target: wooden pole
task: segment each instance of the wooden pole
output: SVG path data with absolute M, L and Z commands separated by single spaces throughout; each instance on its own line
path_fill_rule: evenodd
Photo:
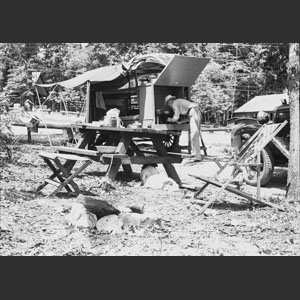
M 72 126 L 69 114 L 68 109 L 66 105 L 65 99 L 62 92 L 62 86 L 60 89 L 60 93 L 61 97 L 66 113 L 70 126 L 72 133 L 73 139 L 75 138 L 75 134 L 73 126 Z
M 43 117 L 43 113 L 41 101 L 39 96 L 38 91 L 35 85 L 35 91 L 36 89 L 37 96 L 39 103 L 40 110 L 42 118 L 42 122 L 43 120 L 45 125 L 46 131 L 47 129 L 47 134 L 51 149 L 53 148 L 53 146 L 48 130 L 46 122 L 45 122 Z M 53 88 L 53 92 L 54 90 L 57 86 L 57 85 Z M 46 102 L 45 100 L 44 104 Z
M 28 142 L 30 145 L 32 141 L 31 134 L 31 127 L 27 127 Z
M 257 170 L 257 200 L 261 201 L 261 173 L 260 169 L 261 157 L 261 151 L 258 151 L 257 156 L 257 165 L 258 163 Z
M 87 81 L 87 85 L 86 100 L 86 121 L 87 123 L 91 123 L 92 119 L 91 121 L 91 117 L 90 100 L 90 81 Z

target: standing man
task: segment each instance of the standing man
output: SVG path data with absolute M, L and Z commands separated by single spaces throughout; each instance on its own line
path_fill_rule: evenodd
M 200 144 L 201 130 L 201 113 L 199 108 L 197 104 L 182 98 L 177 98 L 171 95 L 165 96 L 165 105 L 169 107 L 173 110 L 174 114 L 173 118 L 168 118 L 167 121 L 168 122 L 174 123 L 178 121 L 181 115 L 189 117 L 190 128 L 192 145 L 192 151 L 195 156 L 195 161 L 200 161 L 202 160 Z

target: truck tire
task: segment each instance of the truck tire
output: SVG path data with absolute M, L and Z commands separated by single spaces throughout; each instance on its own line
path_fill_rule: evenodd
M 274 169 L 274 158 L 272 153 L 269 147 L 267 146 L 262 150 L 261 155 L 261 162 L 263 165 L 261 168 L 261 178 L 260 182 L 261 186 L 265 185 L 269 182 L 272 177 Z M 244 181 L 248 184 L 252 186 L 257 186 L 257 171 L 256 167 L 247 167 L 243 168 L 243 175 Z
M 168 137 L 167 135 L 163 142 L 164 146 L 165 146 L 168 152 L 181 152 L 179 144 L 180 136 L 174 135 L 169 135 Z

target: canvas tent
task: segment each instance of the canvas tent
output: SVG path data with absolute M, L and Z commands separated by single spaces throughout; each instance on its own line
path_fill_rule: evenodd
M 260 111 L 264 111 L 270 113 L 272 113 L 276 107 L 282 105 L 282 101 L 284 100 L 288 103 L 289 103 L 289 99 L 287 94 L 275 94 L 271 95 L 267 95 L 257 96 L 252 99 L 248 102 L 233 112 L 233 117 L 239 117 L 237 118 L 243 117 L 256 118 L 258 112 Z
M 140 75 L 149 74 L 162 71 L 163 69 L 174 56 L 175 55 L 169 54 L 152 54 L 150 55 L 144 55 L 134 58 L 127 63 L 124 63 L 112 66 L 107 66 L 88 71 L 80 75 L 65 81 L 49 84 L 36 84 L 36 86 L 49 88 L 53 87 L 57 85 L 67 89 L 72 89 L 76 87 L 80 86 L 89 82 L 94 85 L 98 86 L 98 90 L 107 90 L 113 88 L 119 88 L 123 86 L 127 83 L 129 78 L 131 78 L 136 75 Z

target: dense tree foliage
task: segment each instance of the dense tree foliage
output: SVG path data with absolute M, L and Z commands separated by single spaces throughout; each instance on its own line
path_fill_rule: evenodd
M 208 57 L 212 60 L 203 73 L 197 80 L 192 90 L 192 96 L 193 100 L 200 103 L 203 108 L 209 107 L 215 110 L 225 110 L 229 108 L 237 108 L 255 96 L 264 93 L 273 93 L 282 92 L 286 85 L 287 76 L 288 44 L 244 44 L 200 43 L 1 43 L 0 48 L 0 92 L 4 90 L 13 102 L 14 97 L 26 97 L 32 88 L 31 71 L 37 71 L 42 72 L 46 82 L 55 82 L 67 79 L 89 70 L 103 66 L 127 61 L 137 55 L 158 52 L 170 53 L 200 57 Z

